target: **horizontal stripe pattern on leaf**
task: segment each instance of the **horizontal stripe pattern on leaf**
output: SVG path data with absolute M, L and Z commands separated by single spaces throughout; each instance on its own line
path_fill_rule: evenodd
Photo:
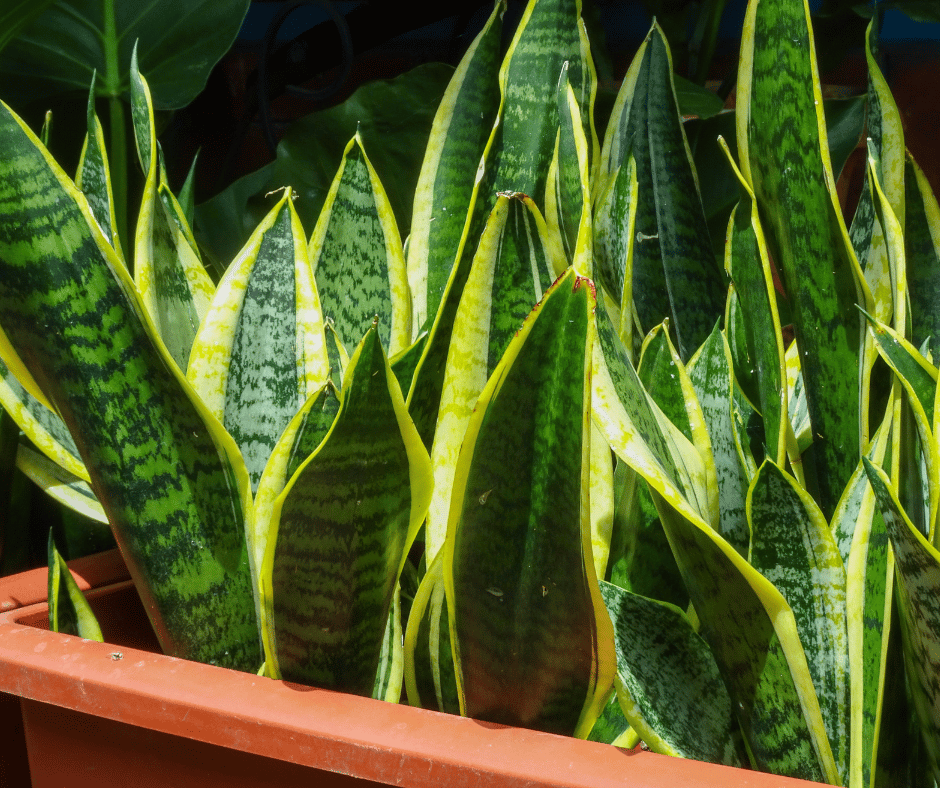
M 234 446 L 226 440 L 178 372 L 136 298 L 131 280 L 87 209 L 86 200 L 9 108 L 0 104 L 0 146 L 6 152 L 0 161 L 0 302 L 4 328 L 17 352 L 33 360 L 32 372 L 69 427 L 166 653 L 256 671 L 261 658 L 243 524 L 247 479 Z
M 348 366 L 340 409 L 326 438 L 291 478 L 275 505 L 276 532 L 270 568 L 274 639 L 278 672 L 283 678 L 368 696 L 373 692 L 396 582 L 408 550 L 425 515 L 429 491 L 429 460 L 405 411 L 402 396 L 383 353 L 376 329 L 367 332 Z
M 614 656 L 598 620 L 600 601 L 591 563 L 589 521 L 582 496 L 589 466 L 587 353 L 590 346 L 594 301 L 591 284 L 570 273 L 556 282 L 515 337 L 482 394 L 466 436 L 455 477 L 444 573 L 452 612 L 451 631 L 458 667 L 463 713 L 479 719 L 569 734 L 591 725 L 607 695 Z
M 351 352 L 377 315 L 379 336 L 389 355 L 393 356 L 408 346 L 411 340 L 411 300 L 401 239 L 388 198 L 365 152 L 358 132 L 346 147 L 343 158 L 309 242 L 309 252 L 317 283 L 324 319 L 332 321 L 347 352 Z

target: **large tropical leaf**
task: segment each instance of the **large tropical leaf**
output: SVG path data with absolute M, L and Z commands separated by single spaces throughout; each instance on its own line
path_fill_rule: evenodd
M 98 228 L 85 199 L 23 123 L 4 105 L 0 105 L 0 181 L 2 185 L 0 227 L 0 309 L 4 332 L 21 358 L 29 358 L 33 375 L 70 430 L 166 653 L 256 671 L 261 659 L 244 526 L 244 506 L 248 498 L 248 478 L 237 449 L 198 400 L 170 358 L 139 301 L 126 270 Z
M 232 44 L 247 10 L 248 0 L 160 0 L 146 4 L 128 3 L 115 0 L 57 0 L 31 22 L 3 52 L 0 62 L 0 75 L 8 102 L 32 100 L 67 90 L 87 90 L 94 70 L 98 75 L 97 89 L 100 96 L 117 97 L 129 91 L 128 73 L 132 50 L 137 45 L 142 70 L 148 73 L 156 104 L 163 109 L 185 106 L 203 89 L 210 70 Z

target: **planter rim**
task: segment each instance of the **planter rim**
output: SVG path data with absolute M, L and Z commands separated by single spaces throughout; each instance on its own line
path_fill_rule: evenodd
M 0 632 L 0 692 L 208 743 L 383 783 L 414 786 L 451 785 L 552 786 L 560 788 L 622 786 L 628 783 L 636 788 L 676 785 L 722 788 L 733 785 L 760 788 L 797 788 L 815 783 L 643 752 L 629 752 L 603 744 L 511 727 L 289 683 L 138 650 L 66 636 L 23 623 L 40 617 L 48 610 L 45 601 L 9 609 L 18 600 L 32 600 L 38 575 L 30 572 L 0 580 Z M 130 581 L 109 584 L 124 566 L 109 553 L 77 565 L 83 584 L 94 589 L 103 578 L 105 585 L 95 596 L 129 588 Z

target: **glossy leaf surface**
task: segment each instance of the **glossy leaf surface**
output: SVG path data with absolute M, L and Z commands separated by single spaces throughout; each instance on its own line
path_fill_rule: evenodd
M 243 523 L 243 503 L 247 498 L 247 479 L 236 449 L 220 432 L 174 367 L 136 297 L 124 267 L 98 229 L 85 200 L 30 133 L 4 105 L 0 109 L 0 146 L 6 152 L 0 163 L 3 215 L 0 225 L 0 307 L 5 331 L 19 355 L 35 359 L 32 372 L 68 426 L 141 593 L 164 650 L 174 655 L 256 671 L 261 659 Z
M 612 636 L 593 573 L 589 537 L 588 501 L 583 496 L 588 473 L 588 371 L 593 295 L 590 283 L 570 273 L 555 283 L 510 345 L 485 390 L 470 425 L 457 468 L 444 570 L 463 713 L 476 718 L 557 732 L 588 732 L 607 697 L 613 670 Z

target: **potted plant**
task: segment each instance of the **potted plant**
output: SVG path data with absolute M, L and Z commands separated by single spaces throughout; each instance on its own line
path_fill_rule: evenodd
M 837 785 L 924 773 L 921 758 L 887 759 L 889 739 L 920 721 L 932 770 L 932 617 L 937 492 L 931 292 L 907 282 L 937 270 L 936 201 L 904 149 L 898 115 L 869 45 L 869 178 L 850 228 L 840 211 L 807 6 L 795 0 L 751 0 L 744 26 L 732 149 L 721 141 L 738 194 L 717 258 L 677 100 L 668 45 L 655 23 L 629 69 L 603 136 L 594 127 L 596 80 L 579 2 L 532 0 L 505 54 L 500 52 L 501 2 L 455 72 L 431 130 L 406 250 L 362 134 L 351 138 L 309 238 L 286 188 L 217 285 L 204 273 L 187 210 L 165 183 L 147 81 L 131 63 L 132 115 L 145 188 L 133 243 L 116 232 L 100 128 L 90 110 L 88 143 L 75 181 L 61 171 L 32 132 L 5 106 L 0 115 L 0 207 L 0 344 L 23 428 L 87 483 L 106 514 L 165 658 L 132 657 L 155 676 L 201 661 L 185 691 L 218 677 L 231 704 L 281 697 L 346 698 L 357 715 L 393 725 L 390 708 L 421 725 L 426 713 L 353 697 L 398 701 L 461 714 L 452 723 L 499 737 L 509 723 L 527 742 L 512 747 L 539 753 L 529 728 L 626 744 Z M 166 731 L 188 716 L 168 691 L 158 700 L 167 717 L 141 702 L 132 725 Z M 303 755 L 322 735 L 296 732 L 291 711 L 279 709 L 281 738 L 300 737 L 283 759 L 324 767 Z M 381 782 L 405 779 L 377 754 L 347 772 Z M 25 688 L 29 660 L 10 656 L 28 717 L 39 690 Z M 195 711 L 211 730 L 235 709 Z M 20 626 L 3 640 L 34 645 L 35 632 Z M 80 654 L 64 673 L 86 677 L 91 668 Z M 913 702 L 894 683 L 904 664 Z M 81 643 L 94 662 L 107 647 Z M 385 749 L 361 729 L 350 738 Z M 199 740 L 238 748 L 237 737 Z M 419 747 L 421 764 L 442 763 Z

